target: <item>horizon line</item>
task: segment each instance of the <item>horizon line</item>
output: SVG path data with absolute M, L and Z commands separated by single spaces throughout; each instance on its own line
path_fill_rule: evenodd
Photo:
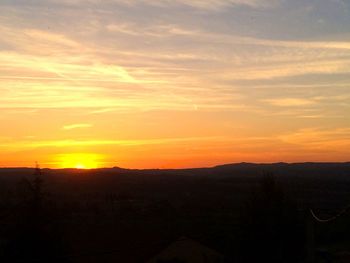
M 207 169 L 230 165 L 240 165 L 244 164 L 255 165 L 269 165 L 284 164 L 288 165 L 303 164 L 349 164 L 350 160 L 348 161 L 343 161 L 339 162 L 333 161 L 326 162 L 328 161 L 322 161 L 288 162 L 243 162 L 225 163 L 212 166 L 195 167 L 173 168 L 126 168 L 117 166 L 107 167 L 85 168 L 66 167 L 62 168 L 39 167 L 41 168 L 39 169 L 52 170 L 80 170 L 84 171 L 93 170 L 114 169 L 131 170 L 179 170 L 202 169 Z M 35 166 L 31 167 L 25 166 L 13 166 L 5 167 L 7 166 L 1 167 L 0 165 L 0 170 L 3 169 L 36 169 L 36 167 Z

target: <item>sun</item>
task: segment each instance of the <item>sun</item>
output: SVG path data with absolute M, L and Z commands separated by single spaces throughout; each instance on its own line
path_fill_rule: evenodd
M 58 167 L 61 168 L 66 168 L 85 169 L 92 169 L 101 167 L 102 159 L 103 159 L 101 155 L 97 154 L 89 153 L 70 153 L 66 154 L 62 154 L 58 155 L 56 159 L 57 159 Z
M 78 169 L 87 169 L 85 165 L 80 163 L 79 163 L 77 164 L 76 164 L 75 168 Z

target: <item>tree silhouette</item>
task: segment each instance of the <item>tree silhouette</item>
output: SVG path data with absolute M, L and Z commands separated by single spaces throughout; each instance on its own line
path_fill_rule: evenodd
M 4 260 L 1 262 L 67 262 L 62 259 L 63 248 L 62 243 L 53 223 L 54 219 L 50 210 L 46 203 L 45 194 L 43 190 L 44 180 L 40 169 L 37 165 L 32 179 L 23 179 L 18 186 L 18 201 L 13 212 L 13 224 L 8 234 L 8 240 L 4 250 Z
M 249 262 L 256 261 L 263 258 L 269 262 L 298 262 L 303 255 L 304 234 L 302 225 L 298 217 L 298 213 L 294 204 L 287 198 L 283 192 L 277 185 L 275 178 L 272 174 L 268 173 L 263 175 L 258 187 L 246 204 L 246 209 L 241 218 L 242 234 L 241 232 L 242 243 L 243 259 Z

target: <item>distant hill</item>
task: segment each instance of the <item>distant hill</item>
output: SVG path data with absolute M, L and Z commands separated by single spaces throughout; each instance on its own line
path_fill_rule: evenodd
M 172 169 L 128 169 L 117 167 L 86 170 L 72 169 L 43 169 L 43 172 L 48 175 L 62 175 L 79 174 L 130 175 L 136 174 L 139 175 L 164 175 L 199 176 L 216 176 L 222 178 L 241 176 L 258 176 L 265 173 L 272 173 L 278 176 L 293 176 L 302 177 L 327 176 L 345 177 L 350 179 L 350 162 L 340 163 L 315 163 L 308 162 L 304 163 L 272 163 L 268 164 L 246 163 L 239 163 L 219 165 L 214 167 L 204 168 Z M 34 168 L 0 168 L 0 178 L 8 177 L 10 175 L 16 178 L 33 174 L 34 172 Z
M 279 175 L 283 175 L 306 176 L 319 176 L 344 175 L 342 176 L 350 175 L 350 162 L 340 163 L 315 163 L 308 162 L 304 163 L 283 163 L 261 164 L 248 163 L 230 164 L 223 165 L 217 166 L 211 169 L 217 172 L 228 175 L 233 173 L 238 174 L 253 174 L 270 172 Z

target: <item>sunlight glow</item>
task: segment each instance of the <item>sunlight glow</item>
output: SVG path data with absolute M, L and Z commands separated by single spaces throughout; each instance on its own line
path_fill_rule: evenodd
M 85 165 L 83 164 L 77 164 L 75 168 L 78 169 L 86 169 Z
M 88 169 L 99 168 L 101 164 L 102 156 L 98 155 L 99 154 L 81 153 L 71 153 L 67 154 L 62 154 L 57 156 L 57 166 L 60 168 L 69 168 L 84 169 Z

